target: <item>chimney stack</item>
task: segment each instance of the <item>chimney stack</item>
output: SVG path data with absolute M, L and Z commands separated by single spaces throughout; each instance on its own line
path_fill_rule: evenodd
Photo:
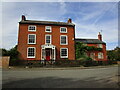
M 72 19 L 70 17 L 67 22 L 68 23 L 72 23 Z
M 102 34 L 101 36 L 100 31 L 98 35 L 98 40 L 102 41 Z
M 22 21 L 25 21 L 26 19 L 25 15 L 22 15 Z

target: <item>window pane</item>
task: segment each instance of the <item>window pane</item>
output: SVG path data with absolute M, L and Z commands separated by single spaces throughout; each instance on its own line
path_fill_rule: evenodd
M 61 32 L 67 32 L 66 29 L 67 28 L 62 27 L 61 30 Z
M 35 35 L 29 35 L 29 43 L 35 43 Z
M 102 48 L 102 44 L 98 44 L 98 48 Z
M 61 44 L 66 44 L 66 36 L 61 36 Z
M 51 32 L 51 26 L 46 26 L 46 30 L 47 32 Z
M 28 57 L 34 57 L 35 55 L 35 48 L 28 48 Z
M 29 30 L 34 31 L 36 30 L 35 26 L 29 26 Z
M 50 36 L 46 36 L 46 43 L 50 44 L 51 37 Z
M 103 59 L 103 53 L 98 53 L 98 57 L 99 59 Z
M 67 49 L 61 49 L 61 56 L 67 56 Z

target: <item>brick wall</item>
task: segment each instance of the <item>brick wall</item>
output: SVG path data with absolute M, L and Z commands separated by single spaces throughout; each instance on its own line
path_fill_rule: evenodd
M 8 68 L 9 66 L 9 64 L 10 56 L 3 56 L 5 57 L 0 57 L 0 68 Z

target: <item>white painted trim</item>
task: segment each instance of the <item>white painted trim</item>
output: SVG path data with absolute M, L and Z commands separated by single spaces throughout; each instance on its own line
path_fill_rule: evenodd
M 60 35 L 60 45 L 68 45 L 68 36 L 66 35 Z M 66 36 L 66 44 L 61 44 L 61 36 Z
M 67 33 L 67 27 L 60 27 L 60 33 Z M 61 32 L 61 28 L 66 28 L 66 32 Z
M 68 48 L 60 48 L 60 58 L 68 58 Z M 61 56 L 61 50 L 63 49 L 67 49 L 67 56 Z
M 46 34 L 45 37 L 45 44 L 52 44 L 52 35 L 48 34 Z M 46 36 L 50 36 L 50 43 L 46 43 Z
M 28 34 L 28 44 L 36 44 L 36 34 Z M 29 35 L 35 35 L 35 43 L 29 43 Z
M 52 27 L 50 26 L 45 26 L 45 32 L 52 32 Z M 50 27 L 50 31 L 46 31 L 47 27 Z
M 29 25 L 28 27 L 28 31 L 32 32 L 36 32 L 36 27 L 37 29 L 36 25 Z M 29 28 L 30 26 L 35 27 L 35 30 L 29 30 Z
M 27 47 L 27 58 L 35 58 L 36 56 L 36 48 L 34 47 Z M 33 57 L 29 57 L 28 54 L 28 49 L 30 48 L 34 48 L 34 56 Z

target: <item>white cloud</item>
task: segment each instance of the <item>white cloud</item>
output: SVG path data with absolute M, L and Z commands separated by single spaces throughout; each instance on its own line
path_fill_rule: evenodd
M 76 37 L 85 38 L 97 38 L 98 31 L 99 32 L 102 28 L 103 32 L 103 40 L 108 43 L 113 43 L 117 42 L 118 37 L 117 32 L 118 27 L 117 26 L 118 24 L 116 23 L 117 19 L 111 18 L 110 20 L 104 21 L 101 20 L 103 16 L 104 15 L 110 11 L 113 13 L 111 14 L 116 14 L 114 8 L 115 7 L 111 4 L 106 4 L 102 6 L 99 4 L 97 4 L 93 6 L 83 7 L 79 12 L 68 10 L 67 9 L 67 3 L 63 2 L 58 3 L 54 3 L 50 2 L 45 4 L 41 2 L 41 4 L 39 3 L 3 3 L 3 14 L 2 12 L 3 18 L 3 40 L 3 47 L 8 49 L 12 47 L 16 44 L 17 44 L 18 28 L 18 22 L 20 21 L 21 17 L 21 15 L 25 13 L 27 17 L 27 19 L 38 20 L 43 20 L 50 21 L 48 20 L 59 21 L 64 21 L 65 18 L 63 16 L 66 14 L 72 14 L 76 15 L 76 16 L 73 22 L 76 26 Z M 86 12 L 83 11 L 90 11 L 91 7 L 95 9 L 90 13 Z M 91 20 L 93 20 L 92 24 L 87 22 Z M 108 48 L 113 47 L 113 46 L 108 45 Z M 81 15 L 84 17 L 78 16 L 77 18 L 77 15 Z M 31 6 L 32 5 L 34 6 Z

